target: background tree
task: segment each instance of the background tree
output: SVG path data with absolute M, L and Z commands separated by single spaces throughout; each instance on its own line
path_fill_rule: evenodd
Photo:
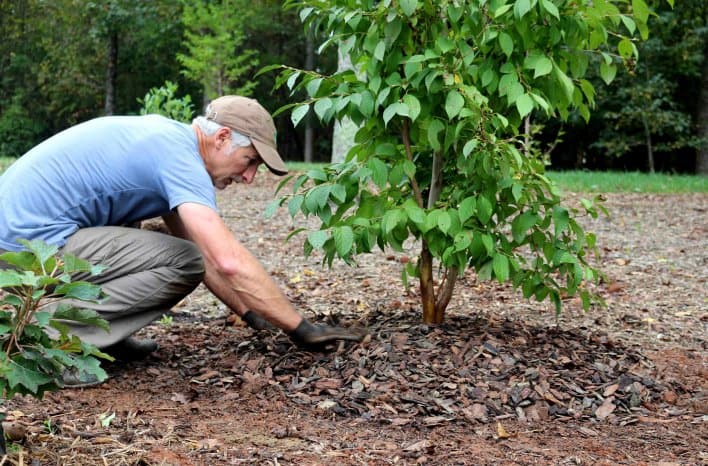
M 250 95 L 256 84 L 244 76 L 259 63 L 255 51 L 243 48 L 245 37 L 244 29 L 248 16 L 249 2 L 241 0 L 225 0 L 214 2 L 198 0 L 189 0 L 184 3 L 182 20 L 185 27 L 185 46 L 188 52 L 176 54 L 183 67 L 183 74 L 203 87 L 204 104 L 221 95 L 230 94 Z
M 565 128 L 567 135 L 565 144 L 561 144 L 553 160 L 555 167 L 568 166 L 598 168 L 693 171 L 695 157 L 708 149 L 708 133 L 702 133 L 708 124 L 701 114 L 708 114 L 708 104 L 701 97 L 708 99 L 708 90 L 702 93 L 702 88 L 708 88 L 708 75 L 704 71 L 708 49 L 707 7 L 705 1 L 689 0 L 677 3 L 675 9 L 657 0 L 653 0 L 651 4 L 656 14 L 652 19 L 652 34 L 648 40 L 636 43 L 641 61 L 626 70 L 620 69 L 611 87 L 606 85 L 593 66 L 588 72 L 589 79 L 597 90 L 596 109 L 587 124 L 581 118 L 572 118 Z
M 458 277 L 468 267 L 473 267 L 480 278 L 512 282 L 528 298 L 551 299 L 560 311 L 561 297 L 579 292 L 586 307 L 590 304 L 590 294 L 581 286 L 598 275 L 588 263 L 587 251 L 595 246 L 594 234 L 586 234 L 573 217 L 576 211 L 561 206 L 558 192 L 545 176 L 541 156 L 523 157 L 524 137 L 518 133 L 522 120 L 534 110 L 566 119 L 573 108 L 588 120 L 596 91 L 585 78 L 592 55 L 601 57 L 600 75 L 609 82 L 616 73 L 618 61 L 636 61 L 638 51 L 629 37 L 638 32 L 646 39 L 649 10 L 643 0 L 634 0 L 628 12 L 622 2 L 574 2 L 557 4 L 550 0 L 444 1 L 422 0 L 380 1 L 308 0 L 287 2 L 298 7 L 303 21 L 320 25 L 331 43 L 342 42 L 362 77 L 349 70 L 328 76 L 285 67 L 279 83 L 307 91 L 310 99 L 293 107 L 292 118 L 296 125 L 312 106 L 323 121 L 347 116 L 361 126 L 347 162 L 322 170 L 313 170 L 297 179 L 293 194 L 282 199 L 293 216 L 299 212 L 319 216 L 321 228 L 308 234 L 304 250 L 323 249 L 325 263 L 339 257 L 352 263 L 356 254 L 368 252 L 375 246 L 400 249 L 409 236 L 420 240 L 420 258 L 403 271 L 419 277 L 424 322 L 441 322 Z M 596 215 L 591 202 L 583 201 L 586 212 Z M 441 269 L 436 290 L 434 259 Z

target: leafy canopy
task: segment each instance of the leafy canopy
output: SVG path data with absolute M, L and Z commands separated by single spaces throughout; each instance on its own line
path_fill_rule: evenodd
M 551 299 L 560 311 L 562 296 L 580 293 L 586 308 L 592 299 L 583 282 L 598 278 L 598 272 L 588 264 L 588 252 L 595 247 L 595 235 L 586 233 L 574 217 L 581 213 L 598 215 L 592 201 L 583 201 L 579 209 L 563 207 L 557 190 L 544 174 L 543 160 L 518 132 L 523 119 L 535 112 L 565 120 L 574 108 L 587 119 L 595 99 L 595 89 L 585 77 L 592 55 L 601 56 L 600 75 L 608 82 L 614 78 L 618 64 L 636 62 L 635 33 L 646 39 L 649 10 L 644 1 L 472 0 L 291 0 L 286 4 L 298 8 L 306 26 L 315 26 L 327 38 L 321 48 L 336 44 L 350 57 L 357 71 L 342 71 L 329 76 L 283 66 L 278 82 L 294 91 L 305 90 L 309 99 L 282 108 L 292 110 L 292 121 L 297 125 L 311 108 L 324 121 L 349 117 L 360 126 L 346 162 L 297 177 L 292 194 L 277 200 L 270 211 L 284 204 L 292 215 L 300 213 L 319 216 L 321 227 L 308 233 L 304 251 L 323 250 L 325 263 L 338 257 L 352 263 L 357 254 L 368 252 L 374 247 L 400 249 L 409 237 L 421 241 L 420 259 L 406 266 L 402 277 L 419 276 L 425 321 L 441 321 L 457 277 L 468 267 L 473 267 L 480 278 L 509 281 L 528 298 Z M 433 290 L 432 269 L 434 258 L 442 268 L 439 291 Z

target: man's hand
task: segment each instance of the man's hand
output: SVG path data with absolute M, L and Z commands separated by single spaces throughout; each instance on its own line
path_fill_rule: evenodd
M 335 327 L 324 324 L 312 324 L 307 319 L 303 319 L 301 323 L 293 331 L 289 333 L 291 340 L 300 347 L 307 350 L 315 350 L 322 349 L 326 344 L 335 342 L 337 340 L 361 341 L 367 333 L 359 329 L 348 329 L 340 327 Z

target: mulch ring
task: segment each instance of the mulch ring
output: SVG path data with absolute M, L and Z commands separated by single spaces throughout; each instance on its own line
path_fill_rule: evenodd
M 261 409 L 254 399 L 277 401 L 283 411 L 306 410 L 324 416 L 419 429 L 451 424 L 480 425 L 496 423 L 495 433 L 504 439 L 504 420 L 525 422 L 572 421 L 589 434 L 602 422 L 617 425 L 699 416 L 689 405 L 702 397 L 702 386 L 687 386 L 677 378 L 660 379 L 650 360 L 636 350 L 620 346 L 599 332 L 527 325 L 520 320 L 480 314 L 476 317 L 450 315 L 442 326 L 421 325 L 418 315 L 407 310 L 372 310 L 358 321 L 338 322 L 344 325 L 367 325 L 371 336 L 361 344 L 343 343 L 327 351 L 310 353 L 296 349 L 283 333 L 253 332 L 236 319 L 220 317 L 196 317 L 190 313 L 177 313 L 171 325 L 151 326 L 148 330 L 157 334 L 162 346 L 159 354 L 142 362 L 107 366 L 113 378 L 86 400 L 80 389 L 48 394 L 39 411 L 31 407 L 32 419 L 22 419 L 28 429 L 23 444 L 35 463 L 25 463 L 15 453 L 13 464 L 87 464 L 99 448 L 109 464 L 153 464 L 146 459 L 159 454 L 169 464 L 191 464 L 183 452 L 170 449 L 170 444 L 192 442 L 190 449 L 208 452 L 222 440 L 196 438 L 188 416 L 180 420 L 180 413 L 219 409 L 238 417 L 237 406 Z M 96 417 L 103 389 L 122 414 L 112 423 Z M 172 409 L 177 417 L 172 420 L 151 419 L 150 411 Z M 32 400 L 10 401 L 16 410 Z
M 678 379 L 658 380 L 649 359 L 636 350 L 620 346 L 600 332 L 529 326 L 510 318 L 450 316 L 443 325 L 433 327 L 419 323 L 419 316 L 400 310 L 372 311 L 362 321 L 342 323 L 368 325 L 371 338 L 360 344 L 342 343 L 328 352 L 312 353 L 298 351 L 282 333 L 254 332 L 230 324 L 230 319 L 190 326 L 182 330 L 197 340 L 196 332 L 207 331 L 203 338 L 212 343 L 186 355 L 179 351 L 164 355 L 170 366 L 183 368 L 195 398 L 212 390 L 256 393 L 270 399 L 283 397 L 296 404 L 346 417 L 355 417 L 397 425 L 432 426 L 456 420 L 484 423 L 512 418 L 532 422 L 553 419 L 561 421 L 603 421 L 618 425 L 633 424 L 648 416 L 670 417 L 686 414 L 687 410 L 678 407 L 681 401 L 701 396 L 702 387 L 685 386 Z M 221 327 L 225 335 L 214 335 L 214 327 Z

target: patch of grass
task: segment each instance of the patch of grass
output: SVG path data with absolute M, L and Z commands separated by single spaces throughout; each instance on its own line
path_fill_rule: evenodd
M 10 166 L 13 162 L 17 160 L 16 158 L 12 157 L 0 156 L 0 173 L 4 172 L 5 169 Z
M 295 162 L 288 162 L 287 165 L 290 171 L 296 172 L 300 172 L 304 173 L 311 169 L 317 168 L 321 168 L 329 164 L 324 163 L 317 163 Z
M 708 177 L 689 175 L 683 175 L 656 173 L 652 174 L 637 172 L 609 172 L 567 171 L 559 172 L 549 171 L 548 175 L 563 191 L 609 193 L 613 192 L 638 193 L 703 193 L 708 192 Z

